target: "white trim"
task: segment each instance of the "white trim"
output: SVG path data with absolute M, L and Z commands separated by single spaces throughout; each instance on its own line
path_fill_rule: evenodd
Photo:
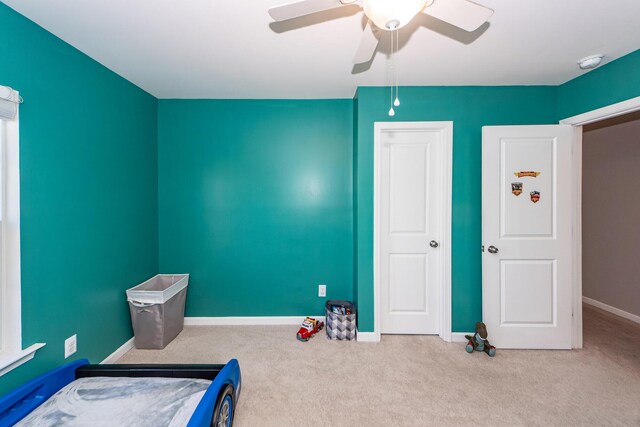
M 356 337 L 358 342 L 380 342 L 380 334 L 377 334 L 373 332 L 357 332 Z
M 575 126 L 573 140 L 573 177 L 574 183 L 573 193 L 574 201 L 573 224 L 573 253 L 572 296 L 573 300 L 572 307 L 572 348 L 577 349 L 583 348 L 583 323 L 581 296 L 582 298 L 582 218 L 581 214 L 582 200 L 582 136 L 583 130 L 582 126 Z
M 122 357 L 130 350 L 134 348 L 134 337 L 132 337 L 111 354 L 104 359 L 100 364 L 112 364 L 118 361 Z
M 640 96 L 613 104 L 594 110 L 581 114 L 560 120 L 560 123 L 577 126 L 585 125 L 591 123 L 615 117 L 640 110 Z
M 634 322 L 640 324 L 640 316 L 625 311 L 590 298 L 583 296 L 582 301 L 586 304 L 593 306 L 608 312 L 618 316 Z
M 380 313 L 380 303 L 379 299 L 380 287 L 379 282 L 380 258 L 379 254 L 380 240 L 379 230 L 380 224 L 379 212 L 380 208 L 379 195 L 380 191 L 379 174 L 379 159 L 380 155 L 379 144 L 380 122 L 374 122 L 374 182 L 373 213 L 374 217 L 373 226 L 373 261 L 374 265 L 373 280 L 373 290 L 374 296 L 373 300 L 374 312 L 374 321 L 373 342 L 379 342 L 381 338 Z
M 574 160 L 573 170 L 575 195 L 574 200 L 575 205 L 573 229 L 574 242 L 573 301 L 573 325 L 572 348 L 582 348 L 583 344 L 582 287 L 582 170 L 582 130 L 581 126 L 633 112 L 640 111 L 640 97 L 635 97 L 630 99 L 577 115 L 560 120 L 560 124 L 574 125 L 578 136 L 574 138 L 573 162 Z
M 465 342 L 469 341 L 465 338 L 465 335 L 474 335 L 474 333 L 472 332 L 453 332 L 451 335 L 451 340 L 450 342 L 456 343 Z
M 243 317 L 185 317 L 184 322 L 184 326 L 225 326 L 248 325 L 300 325 L 305 317 L 311 317 L 323 320 L 324 322 L 325 315 L 307 316 L 301 315 L 299 316 L 265 316 Z
M 440 318 L 439 336 L 446 341 L 451 341 L 451 238 L 452 184 L 453 121 L 428 122 L 374 122 L 374 243 L 373 247 L 374 271 L 374 335 L 375 341 L 380 341 L 381 330 L 380 323 L 380 298 L 379 271 L 380 267 L 378 250 L 380 246 L 379 228 L 380 224 L 379 214 L 380 206 L 379 162 L 380 152 L 380 133 L 384 130 L 413 129 L 411 130 L 427 129 L 431 130 L 437 127 L 443 131 L 444 136 L 443 140 L 442 161 L 444 178 L 442 184 L 442 197 L 444 201 L 442 205 L 442 234 L 440 238 L 440 247 L 442 252 L 441 263 L 442 279 L 439 304 Z
M 0 140 L 2 147 L 0 157 L 4 167 L 0 168 L 3 174 L 0 194 L 4 199 L 2 204 L 2 212 L 0 248 L 2 265 L 0 269 L 0 301 L 2 305 L 0 309 L 0 376 L 16 368 L 33 358 L 37 350 L 45 346 L 45 343 L 36 343 L 25 349 L 22 348 L 21 278 L 20 245 L 20 178 L 19 109 L 17 106 L 15 117 L 11 120 L 0 120 Z M 19 93 L 15 91 L 16 98 L 21 100 Z
M 13 353 L 8 354 L 0 356 L 0 376 L 1 376 L 23 364 L 33 358 L 37 350 L 45 346 L 45 343 L 36 343 L 26 349 Z
M 453 122 L 451 121 L 445 131 L 445 138 L 443 150 L 443 195 L 442 220 L 442 233 L 443 235 L 441 249 L 443 253 L 441 269 L 442 273 L 442 287 L 440 290 L 441 299 L 440 304 L 440 331 L 439 335 L 445 342 L 451 342 L 452 338 L 452 326 L 451 313 L 452 309 L 451 280 L 451 263 L 452 255 L 451 251 L 452 215 L 452 186 L 453 164 Z
M 3 143 L 1 156 L 3 165 L 2 196 L 4 198 L 2 218 L 1 260 L 2 264 L 0 282 L 0 300 L 2 304 L 0 311 L 1 318 L 0 345 L 0 352 L 11 362 L 4 366 L 2 372 L 7 372 L 32 358 L 36 350 L 44 345 L 35 344 L 26 349 L 22 349 L 21 279 L 20 244 L 20 184 L 19 107 L 14 120 L 0 120 L 0 139 Z

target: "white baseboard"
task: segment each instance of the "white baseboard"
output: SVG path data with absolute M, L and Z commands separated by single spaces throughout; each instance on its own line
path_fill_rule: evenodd
M 134 337 L 132 337 L 121 346 L 115 351 L 104 359 L 100 364 L 110 364 L 114 363 L 130 350 L 134 348 Z
M 244 317 L 185 317 L 184 322 L 184 326 L 240 326 L 263 325 L 300 325 L 306 316 L 266 316 Z M 380 342 L 379 336 L 373 332 L 357 332 L 357 341 L 362 342 Z M 318 315 L 314 316 L 307 316 L 320 319 L 326 322 L 325 315 Z
M 612 306 L 606 304 L 596 300 L 583 296 L 582 299 L 585 304 L 591 305 L 598 308 L 618 316 L 632 321 L 636 323 L 640 324 L 640 316 L 627 312 Z
M 358 342 L 379 342 L 380 340 L 380 336 L 374 332 L 357 332 L 356 338 Z
M 248 325 L 300 325 L 306 316 L 302 315 L 298 316 L 266 316 L 244 317 L 185 317 L 184 322 L 184 326 L 225 326 Z M 325 315 L 317 315 L 315 316 L 307 316 L 325 321 Z
M 467 342 L 467 340 L 464 335 L 472 335 L 475 333 L 471 332 L 452 332 L 451 337 L 451 342 Z
M 438 335 L 443 341 L 448 342 L 453 342 L 452 333 L 451 331 L 447 332 L 439 333 Z
M 380 342 L 381 338 L 380 334 L 373 332 L 361 332 L 357 331 L 357 342 Z M 446 342 L 466 342 L 466 339 L 464 337 L 465 334 L 473 334 L 471 333 L 452 333 L 447 335 L 449 341 L 441 336 L 439 337 Z

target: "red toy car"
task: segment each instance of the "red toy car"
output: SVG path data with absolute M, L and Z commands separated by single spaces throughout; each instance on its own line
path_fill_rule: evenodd
M 310 317 L 306 317 L 301 326 L 297 334 L 297 338 L 298 340 L 306 342 L 318 332 L 324 328 L 324 322 L 315 319 Z

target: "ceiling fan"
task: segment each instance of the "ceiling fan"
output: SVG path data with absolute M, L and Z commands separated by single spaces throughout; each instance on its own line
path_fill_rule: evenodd
M 494 11 L 489 8 L 468 0 L 304 0 L 269 8 L 269 13 L 275 21 L 280 22 L 323 11 L 351 5 L 360 5 L 368 19 L 364 32 L 354 59 L 354 65 L 369 62 L 376 51 L 381 34 L 380 30 L 389 31 L 394 31 L 406 25 L 419 13 L 424 13 L 469 32 L 474 31 L 490 18 Z

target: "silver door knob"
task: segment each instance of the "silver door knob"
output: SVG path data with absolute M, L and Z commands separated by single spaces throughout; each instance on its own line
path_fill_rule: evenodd
M 492 254 L 495 254 L 499 252 L 498 248 L 492 245 L 488 247 L 488 252 Z
M 437 241 L 433 240 L 431 242 L 430 240 L 430 245 L 432 248 L 436 248 L 440 245 L 439 244 Z

